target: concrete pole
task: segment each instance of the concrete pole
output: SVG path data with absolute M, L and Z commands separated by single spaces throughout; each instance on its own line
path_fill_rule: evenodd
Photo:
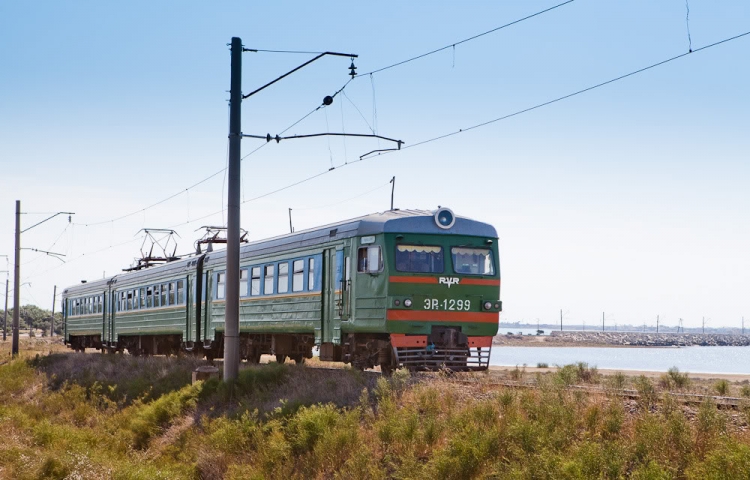
M 602 330 L 604 333 L 605 329 L 605 312 L 603 312 L 602 315 Z
M 19 330 L 20 308 L 20 235 L 21 230 L 20 225 L 21 203 L 18 199 L 16 203 L 15 242 L 15 253 L 14 276 L 14 307 L 12 329 L 12 356 L 15 357 L 19 354 Z
M 240 210 L 241 186 L 240 182 L 241 144 L 241 104 L 242 100 L 241 83 L 242 56 L 243 50 L 241 38 L 233 37 L 231 43 L 231 73 L 228 184 L 227 211 L 226 290 L 224 343 L 224 381 L 233 381 L 237 379 L 240 359 L 239 352 L 239 292 L 240 282 L 239 261 L 240 239 Z
M 7 272 L 6 272 L 5 304 L 4 312 L 3 327 L 3 342 L 6 341 L 7 335 L 7 322 L 8 304 L 9 282 L 9 277 Z
M 394 202 L 395 182 L 395 176 L 393 176 L 390 182 L 391 183 L 392 183 L 391 202 L 390 210 L 392 211 L 394 208 Z
M 561 308 L 560 313 L 560 330 L 563 331 L 563 312 Z
M 51 327 L 50 336 L 54 338 L 54 332 L 55 322 L 54 317 L 55 313 L 56 295 L 56 286 L 55 284 L 53 291 L 53 301 L 52 308 Z

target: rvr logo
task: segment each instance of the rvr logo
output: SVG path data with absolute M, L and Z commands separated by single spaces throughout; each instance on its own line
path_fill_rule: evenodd
M 448 286 L 450 289 L 451 285 L 455 285 L 459 284 L 460 279 L 456 277 L 439 277 L 439 284 L 444 284 Z

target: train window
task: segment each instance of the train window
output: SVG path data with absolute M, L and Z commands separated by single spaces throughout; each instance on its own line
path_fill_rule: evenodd
M 169 305 L 168 298 L 168 284 L 162 284 L 161 287 L 161 306 L 165 306 Z
M 153 288 L 153 307 L 157 307 L 161 306 L 160 299 L 160 286 L 158 285 L 154 285 Z
M 308 290 L 310 291 L 314 290 L 315 284 L 315 258 L 308 258 Z
M 288 271 L 289 263 L 279 263 L 278 268 L 277 293 L 284 293 L 288 292 Z
M 140 289 L 135 289 L 133 293 L 133 309 L 135 310 L 139 309 L 140 301 L 139 297 L 140 295 Z
M 128 310 L 132 310 L 133 308 L 133 292 L 132 290 L 127 292 L 127 298 L 126 309 Z
M 304 276 L 304 260 L 295 260 L 293 263 L 292 291 L 297 292 L 303 290 Z
M 491 249 L 478 248 L 452 247 L 451 250 L 454 269 L 455 273 L 471 275 L 494 275 L 494 263 Z
M 147 308 L 152 308 L 154 304 L 153 301 L 153 287 L 147 287 L 146 290 L 146 304 Z
M 170 282 L 168 285 L 168 304 L 171 305 L 175 305 L 176 303 L 176 295 L 175 282 Z
M 142 309 L 146 308 L 146 289 L 141 287 L 139 296 L 140 302 L 140 307 L 138 308 Z
M 224 273 L 221 273 L 217 274 L 217 291 L 216 298 L 219 299 L 224 299 L 225 297 L 225 288 L 226 274 Z
M 375 245 L 373 246 L 363 247 L 358 249 L 358 272 L 371 273 L 376 273 L 382 270 L 383 265 L 380 245 Z
M 265 270 L 264 289 L 263 293 L 267 295 L 273 294 L 274 292 L 273 288 L 274 284 L 274 277 L 275 267 L 276 266 L 272 265 L 265 266 Z
M 250 296 L 256 296 L 260 295 L 261 275 L 261 267 L 252 267 L 251 271 L 251 275 Z
M 405 245 L 401 244 L 396 246 L 395 263 L 396 261 L 396 270 L 402 272 L 429 273 L 442 273 L 444 270 L 444 261 L 443 248 L 439 246 Z
M 184 294 L 184 284 L 183 280 L 177 280 L 176 284 L 177 304 L 183 304 L 185 303 Z
M 120 309 L 123 311 L 127 310 L 126 309 L 126 294 L 125 292 L 121 292 L 120 295 Z
M 103 313 L 103 296 L 99 296 L 98 299 L 98 313 Z
M 245 298 L 248 294 L 248 271 L 247 269 L 244 269 L 240 270 L 240 296 Z

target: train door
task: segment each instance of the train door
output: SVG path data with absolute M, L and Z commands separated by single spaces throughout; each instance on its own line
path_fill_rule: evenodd
M 108 303 L 107 301 L 107 291 L 104 291 L 101 296 L 98 302 L 97 311 L 100 306 L 101 308 L 101 316 L 103 328 L 101 329 L 103 330 L 101 340 L 103 345 L 108 345 L 111 340 L 111 328 L 110 319 L 106 308 Z
M 351 316 L 352 292 L 351 269 L 351 262 L 350 247 L 346 246 L 343 250 L 341 263 L 343 270 L 339 283 L 340 286 L 338 287 L 341 292 L 339 302 L 339 315 L 341 320 L 345 321 L 349 320 Z
M 337 315 L 336 296 L 336 253 L 335 249 L 327 249 L 323 251 L 322 302 L 322 311 L 320 333 L 320 345 L 333 342 L 333 331 L 334 319 Z
M 106 297 L 105 304 L 105 310 L 107 313 L 108 322 L 110 329 L 110 341 L 113 345 L 117 344 L 118 340 L 116 332 L 116 295 L 117 295 L 114 290 L 110 289 L 105 296 Z

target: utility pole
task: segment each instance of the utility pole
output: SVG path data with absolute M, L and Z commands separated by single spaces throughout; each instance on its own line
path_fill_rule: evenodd
M 16 200 L 16 207 L 15 230 L 15 247 L 14 282 L 14 307 L 12 329 L 12 348 L 11 346 L 12 357 L 16 357 L 19 352 L 19 329 L 20 307 L 20 235 L 21 231 L 20 226 L 21 204 L 20 200 Z
M 394 201 L 395 181 L 395 176 L 393 176 L 390 182 L 392 184 L 391 201 L 391 205 L 390 210 L 393 210 L 394 208 Z
M 605 314 L 603 311 L 602 316 L 602 332 L 606 331 L 605 330 Z
M 54 338 L 54 333 L 55 321 L 54 317 L 55 313 L 56 295 L 56 285 L 54 286 L 53 295 L 53 301 L 52 310 L 51 325 L 50 336 Z
M 292 221 L 292 216 L 291 211 L 292 213 L 292 208 L 288 208 L 289 216 L 290 233 L 293 233 L 294 231 Z
M 702 317 L 702 333 L 705 334 L 705 317 Z
M 657 315 L 656 329 L 656 333 L 659 333 L 659 315 Z
M 563 331 L 563 312 L 561 308 L 560 313 L 560 331 Z
M 9 285 L 8 287 L 9 279 L 9 260 L 7 255 L 0 255 L 0 257 L 6 258 L 6 270 L 0 272 L 1 273 L 6 273 L 5 292 L 5 302 L 3 324 L 3 342 L 5 342 L 7 338 L 7 319 L 8 303 Z
M 241 87 L 243 46 L 240 37 L 232 37 L 231 44 L 230 117 L 229 140 L 227 215 L 226 284 L 225 322 L 224 343 L 224 368 L 223 377 L 224 381 L 233 381 L 237 379 L 240 359 L 239 352 L 239 298 L 240 276 L 239 268 L 240 232 L 240 207 L 241 119 L 241 108 L 242 96 Z
M 746 334 L 745 333 L 744 324 L 744 315 L 742 318 L 742 335 Z M 6 294 L 6 303 L 7 301 L 7 292 Z M 6 285 L 7 287 L 7 283 L 6 281 Z M 7 311 L 7 307 L 6 305 L 6 309 Z
M 3 342 L 5 342 L 7 337 L 7 325 L 8 303 L 8 296 L 9 288 L 8 290 L 9 279 L 7 271 L 6 273 L 6 279 L 5 286 L 6 284 L 5 293 L 5 306 L 4 310 L 3 329 Z

